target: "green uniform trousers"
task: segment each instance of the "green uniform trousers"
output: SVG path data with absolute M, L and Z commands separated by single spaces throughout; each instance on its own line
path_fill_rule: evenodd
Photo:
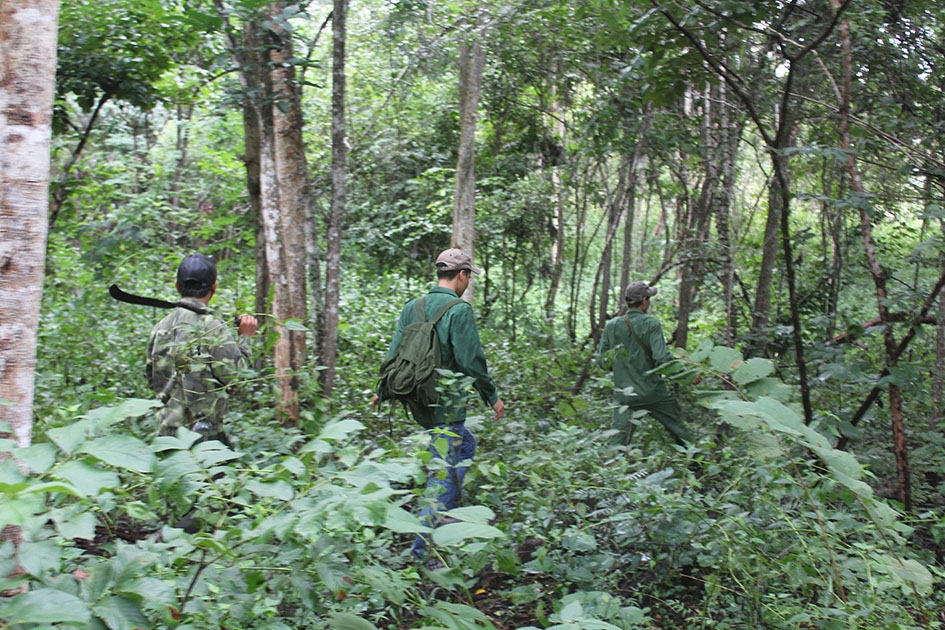
M 615 403 L 621 405 L 614 409 L 611 429 L 619 432 L 611 436 L 610 445 L 629 445 L 635 428 L 633 417 L 637 411 L 644 410 L 659 421 L 674 438 L 677 443 L 684 446 L 693 440 L 682 419 L 681 409 L 675 398 L 668 398 L 661 401 L 644 405 L 635 406 L 627 404 Z

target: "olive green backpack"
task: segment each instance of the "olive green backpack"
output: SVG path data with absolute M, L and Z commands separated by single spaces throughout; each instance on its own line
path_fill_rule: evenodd
M 455 305 L 464 302 L 459 298 L 445 303 L 428 321 L 425 316 L 424 297 L 416 300 L 417 320 L 403 329 L 400 343 L 393 355 L 382 363 L 379 370 L 380 380 L 378 391 L 381 400 L 393 399 L 402 402 L 420 425 L 430 429 L 433 425 L 434 407 L 439 401 L 440 393 L 437 388 L 439 374 L 437 370 L 443 368 L 441 350 L 435 324 Z

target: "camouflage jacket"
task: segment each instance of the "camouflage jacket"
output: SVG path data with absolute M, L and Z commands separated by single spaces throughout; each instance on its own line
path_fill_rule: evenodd
M 240 337 L 238 342 L 232 326 L 227 326 L 211 314 L 199 314 L 184 308 L 177 308 L 158 323 L 151 332 L 147 348 L 146 372 L 150 386 L 165 404 L 158 414 L 160 435 L 174 435 L 179 427 L 184 426 L 210 437 L 223 432 L 223 422 L 228 410 L 227 386 L 235 380 L 240 369 L 246 366 L 250 351 L 250 337 Z

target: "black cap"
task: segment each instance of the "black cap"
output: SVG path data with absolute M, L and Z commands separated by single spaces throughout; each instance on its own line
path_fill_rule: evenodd
M 206 295 L 216 280 L 217 276 L 215 264 L 211 258 L 202 254 L 193 254 L 186 257 L 180 264 L 177 271 L 177 282 L 181 294 L 199 297 Z

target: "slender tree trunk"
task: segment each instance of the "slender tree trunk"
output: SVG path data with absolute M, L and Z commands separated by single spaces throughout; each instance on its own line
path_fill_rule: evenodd
M 12 434 L 0 433 L 0 437 L 11 439 L 21 448 L 31 445 L 37 343 L 48 229 L 50 153 L 57 50 L 58 0 L 4 0 L 0 7 L 0 163 L 0 358 L 0 421 L 10 427 Z M 12 541 L 14 558 L 18 557 L 21 534 L 19 527 L 8 526 L 0 534 L 0 543 Z M 17 559 L 8 577 L 17 577 L 24 572 Z M 0 592 L 1 597 L 26 591 L 26 587 Z
M 471 41 L 461 41 L 459 49 L 459 88 L 460 142 L 457 162 L 451 245 L 461 249 L 473 257 L 475 230 L 475 191 L 476 187 L 475 166 L 475 133 L 478 120 L 478 110 L 485 57 L 485 52 L 480 43 L 477 34 L 470 33 Z M 471 281 L 463 297 L 468 301 L 472 300 L 473 284 Z
M 898 349 L 887 303 L 888 293 L 886 272 L 881 266 L 876 250 L 871 221 L 868 211 L 861 205 L 859 212 L 862 239 L 867 266 L 874 283 L 878 312 L 883 329 L 886 369 L 892 371 L 898 362 Z M 859 196 L 866 195 L 866 190 L 858 168 L 849 133 L 849 120 L 851 104 L 852 76 L 852 49 L 849 25 L 845 19 L 839 24 L 842 54 L 841 81 L 839 88 L 839 109 L 840 117 L 838 128 L 841 148 L 847 152 L 847 167 L 853 192 Z M 912 509 L 911 479 L 901 391 L 896 383 L 890 382 L 888 389 L 893 448 L 896 457 L 899 486 L 899 499 L 907 512 Z M 831 0 L 831 4 L 835 9 L 839 8 L 838 0 Z
M 718 85 L 720 109 L 719 118 L 722 153 L 720 157 L 721 165 L 721 183 L 714 210 L 720 253 L 719 259 L 723 301 L 726 317 L 726 322 L 723 334 L 723 345 L 734 347 L 737 331 L 737 312 L 735 306 L 735 275 L 732 239 L 730 231 L 730 212 L 733 204 L 736 178 L 735 166 L 742 129 L 742 124 L 732 120 L 730 116 L 732 105 L 727 101 L 725 84 Z
M 176 165 L 173 182 L 173 192 L 170 202 L 171 206 L 177 208 L 180 204 L 181 183 L 183 180 L 188 156 L 189 140 L 189 133 L 193 110 L 193 104 L 177 105 L 176 132 L 176 140 L 175 147 L 177 154 Z
M 777 178 L 773 176 L 769 179 L 768 206 L 761 253 L 762 255 L 753 304 L 748 355 L 764 356 L 767 350 L 771 307 L 771 294 L 774 275 L 779 248 L 779 231 L 782 208 L 782 197 L 778 188 Z M 773 156 L 772 161 L 779 159 Z
M 90 137 L 95 124 L 102 109 L 111 98 L 111 94 L 103 94 L 99 99 L 86 124 L 80 135 L 79 140 L 66 163 L 59 172 L 57 181 L 53 188 L 49 203 L 49 223 L 50 227 L 54 226 L 66 197 L 68 179 L 72 169 L 78 161 Z
M 691 206 L 691 210 L 683 239 L 681 275 L 678 290 L 678 321 L 672 336 L 675 347 L 685 348 L 688 341 L 689 319 L 696 305 L 696 296 L 705 274 L 706 248 L 713 209 L 716 205 L 720 181 L 719 170 L 724 153 L 720 136 L 718 93 L 716 88 L 714 94 L 707 90 L 703 96 L 702 129 L 702 146 L 705 153 L 702 163 L 702 183 L 699 196 Z
M 332 81 L 332 195 L 327 244 L 325 324 L 321 338 L 322 362 L 326 369 L 321 372 L 322 393 L 326 398 L 331 395 L 335 378 L 339 314 L 342 229 L 345 211 L 346 189 L 345 185 L 347 156 L 345 110 L 345 47 L 347 0 L 334 0 L 333 18 Z
M 932 378 L 932 398 L 933 406 L 930 416 L 929 428 L 934 432 L 939 431 L 939 424 L 943 417 L 943 402 L 945 402 L 945 360 L 945 297 L 939 296 L 938 301 L 938 314 L 936 326 L 935 347 L 935 367 Z M 945 255 L 940 258 L 940 268 L 945 270 Z M 940 229 L 945 235 L 945 221 L 940 221 Z
M 255 240 L 255 314 L 269 313 L 268 299 L 271 288 L 265 253 L 265 236 L 263 231 L 260 162 L 260 123 L 256 108 L 248 100 L 244 99 L 243 110 L 244 144 L 245 149 L 243 159 L 246 172 L 248 197 L 254 222 Z
M 549 164 L 554 198 L 550 229 L 552 241 L 549 267 L 550 281 L 544 308 L 548 331 L 548 346 L 553 346 L 555 342 L 555 334 L 556 304 L 563 273 L 563 257 L 566 229 L 564 191 L 561 178 L 561 158 L 553 164 Z M 558 114 L 560 107 L 557 97 L 557 90 L 553 87 L 553 101 L 550 109 L 557 126 L 555 137 L 563 143 L 564 134 L 566 130 L 563 121 Z

